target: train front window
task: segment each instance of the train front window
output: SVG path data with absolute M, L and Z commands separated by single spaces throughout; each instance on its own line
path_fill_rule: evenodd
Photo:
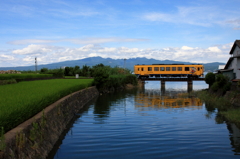
M 182 67 L 178 67 L 178 71 L 182 71 Z
M 154 67 L 154 71 L 159 71 L 159 67 Z
M 176 67 L 172 67 L 172 71 L 176 71 Z
M 189 67 L 185 67 L 185 71 L 189 71 Z
M 148 71 L 152 71 L 152 67 L 148 67 Z
M 166 67 L 166 71 L 170 71 L 170 67 Z
M 161 67 L 160 69 L 161 71 L 165 71 L 165 67 Z

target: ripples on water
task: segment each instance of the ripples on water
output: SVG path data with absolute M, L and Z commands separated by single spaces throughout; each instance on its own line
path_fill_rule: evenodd
M 143 90 L 134 90 L 106 95 L 101 96 L 86 109 L 74 123 L 66 135 L 54 157 L 55 159 L 74 158 L 167 158 L 239 158 L 240 140 L 240 134 L 238 128 L 233 124 L 226 125 L 226 123 L 216 124 L 215 118 L 217 112 L 213 109 L 210 114 L 206 109 L 204 104 L 199 99 L 187 97 L 183 98 L 176 96 L 181 93 L 185 93 L 187 88 L 187 84 L 179 82 L 175 83 L 166 83 L 166 90 L 164 94 L 160 91 L 160 82 L 148 82 Z M 202 89 L 208 87 L 202 82 L 195 82 L 192 89 Z

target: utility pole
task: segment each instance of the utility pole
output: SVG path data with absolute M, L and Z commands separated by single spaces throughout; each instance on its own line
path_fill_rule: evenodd
M 128 59 L 124 58 L 124 75 L 126 72 L 126 60 Z
M 35 70 L 37 73 L 37 57 L 35 57 Z
M 126 69 L 126 58 L 124 58 L 124 69 Z

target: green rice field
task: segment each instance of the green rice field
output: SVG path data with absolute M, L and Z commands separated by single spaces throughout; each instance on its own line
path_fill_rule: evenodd
M 20 82 L 15 84 L 5 85 L 0 85 L 0 128 L 4 127 L 5 132 L 15 127 L 26 120 L 33 116 L 42 110 L 47 106 L 53 103 L 59 99 L 73 92 L 83 89 L 92 85 L 93 79 L 53 79 L 51 80 L 42 80 L 26 82 Z

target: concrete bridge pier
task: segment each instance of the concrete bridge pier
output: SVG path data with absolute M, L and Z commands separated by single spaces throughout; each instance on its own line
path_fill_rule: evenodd
M 188 84 L 187 88 L 189 89 L 187 89 L 189 93 L 190 92 L 193 90 L 193 82 L 194 81 L 190 80 L 186 82 L 188 83 Z
M 165 91 L 165 81 L 163 80 L 161 80 L 161 91 L 164 95 Z

